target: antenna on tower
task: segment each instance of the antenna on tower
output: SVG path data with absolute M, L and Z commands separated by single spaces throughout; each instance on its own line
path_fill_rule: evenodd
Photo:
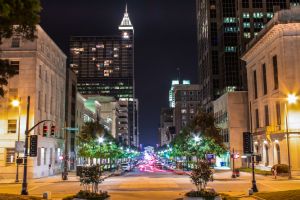
M 129 13 L 127 11 L 127 4 L 126 2 L 125 13 Z
M 176 69 L 178 72 L 178 79 L 180 85 L 180 75 L 181 77 L 180 71 L 180 67 L 177 67 Z

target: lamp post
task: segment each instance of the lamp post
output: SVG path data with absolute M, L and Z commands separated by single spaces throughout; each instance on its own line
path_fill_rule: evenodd
M 20 102 L 21 104 L 21 98 L 18 99 L 20 100 L 13 100 L 11 103 L 13 107 L 18 107 L 18 137 L 17 141 L 20 142 L 20 127 L 21 111 L 21 107 Z M 19 165 L 17 161 L 16 172 L 16 177 L 15 182 L 19 182 Z M 17 158 L 19 158 L 19 150 L 17 153 Z
M 24 195 L 28 195 L 27 185 L 28 187 L 27 178 L 27 161 L 29 145 L 29 119 L 30 101 L 30 96 L 28 96 L 27 99 L 27 103 L 26 120 L 25 138 L 25 143 L 24 160 L 23 176 L 22 189 L 21 194 Z
M 102 165 L 101 151 L 101 145 L 104 141 L 104 137 L 100 137 L 99 136 L 98 141 L 100 145 L 99 146 L 100 160 L 100 177 L 102 173 L 101 165 Z
M 286 104 L 295 104 L 297 100 L 297 96 L 296 96 L 293 94 L 288 94 L 287 98 L 287 102 L 286 100 L 285 104 L 286 118 L 285 116 L 286 124 L 287 145 L 288 159 L 289 174 L 288 178 L 290 179 L 292 178 L 291 171 L 291 166 L 290 151 L 289 136 L 288 119 L 288 105 Z
M 195 135 L 194 138 L 193 138 L 196 144 L 201 141 L 201 138 L 197 135 Z M 197 165 L 199 161 L 197 154 L 197 151 L 196 153 Z

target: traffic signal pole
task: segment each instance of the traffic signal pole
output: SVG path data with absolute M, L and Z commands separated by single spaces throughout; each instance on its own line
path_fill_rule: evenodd
M 23 172 L 23 177 L 22 186 L 21 195 L 28 195 L 28 191 L 27 174 L 28 153 L 29 147 L 29 142 L 30 132 L 36 127 L 40 124 L 46 121 L 53 121 L 51 120 L 44 120 L 39 122 L 30 129 L 29 128 L 29 121 L 30 103 L 30 96 L 28 96 L 27 99 L 27 103 L 26 120 L 25 138 L 25 143 L 24 158 L 24 162 L 23 167 L 24 165 Z

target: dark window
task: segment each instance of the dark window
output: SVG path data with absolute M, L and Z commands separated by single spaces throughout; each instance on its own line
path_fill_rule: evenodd
M 11 47 L 14 48 L 19 48 L 20 46 L 20 38 L 18 37 L 14 37 L 12 38 Z
M 252 0 L 252 7 L 255 8 L 262 8 L 263 6 L 262 0 Z
M 280 150 L 280 148 L 279 144 L 276 144 L 276 148 L 277 160 L 277 164 L 281 164 Z
M 265 126 L 269 126 L 269 114 L 268 105 L 266 105 L 264 106 L 265 116 Z
M 278 102 L 276 102 L 276 113 L 277 125 L 281 125 L 281 114 L 280 103 Z
M 259 128 L 259 113 L 258 109 L 255 110 L 256 124 L 256 128 Z
M 273 66 L 274 80 L 274 89 L 278 89 L 279 82 L 278 79 L 278 67 L 277 60 L 277 56 L 275 56 L 277 55 L 273 56 Z
M 249 0 L 242 0 L 242 8 L 249 8 Z
M 219 74 L 219 70 L 218 59 L 218 51 L 212 51 L 212 62 L 213 74 L 215 75 Z
M 268 94 L 267 93 L 267 79 L 266 68 L 266 64 L 264 64 L 262 65 L 263 77 L 263 83 L 264 95 Z
M 10 66 L 13 70 L 17 72 L 18 75 L 19 73 L 19 61 L 10 61 Z
M 256 69 L 253 73 L 254 87 L 254 94 L 255 100 L 258 96 L 257 85 L 257 80 Z
M 266 144 L 265 147 L 265 152 L 266 156 L 265 154 L 266 158 L 266 162 L 265 165 L 268 166 L 269 164 L 269 151 L 268 153 L 269 148 Z

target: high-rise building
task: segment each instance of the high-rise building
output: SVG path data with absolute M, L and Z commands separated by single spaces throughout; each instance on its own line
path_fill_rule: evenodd
M 199 107 L 200 97 L 199 89 L 199 85 L 198 84 L 194 84 L 188 85 L 181 84 L 179 85 L 175 85 L 174 87 L 175 101 L 174 116 L 174 120 L 173 122 L 176 130 L 176 134 L 177 134 L 194 119 L 194 117 L 196 114 Z
M 246 46 L 250 40 L 254 38 L 257 34 L 273 16 L 273 13 L 281 9 L 286 9 L 300 4 L 300 0 L 241 0 L 237 1 L 229 0 L 196 0 L 197 5 L 198 45 L 198 67 L 201 98 L 202 105 L 208 112 L 212 112 L 212 101 L 224 93 L 229 91 L 242 90 L 247 90 L 245 64 L 239 59 L 244 51 Z
M 170 108 L 174 108 L 175 106 L 175 101 L 174 86 L 175 86 L 180 84 L 180 80 L 172 80 L 171 87 L 169 91 L 169 106 Z M 190 80 L 183 80 L 182 83 L 184 85 L 188 85 L 190 84 Z
M 126 8 L 123 19 L 119 27 L 119 34 L 110 36 L 72 36 L 70 42 L 70 65 L 77 75 L 78 80 L 77 85 L 78 91 L 85 96 L 92 95 L 110 96 L 114 97 L 118 100 L 128 102 L 129 122 L 128 130 L 129 134 L 128 138 L 126 140 L 129 145 L 133 144 L 134 140 L 134 135 L 137 135 L 136 107 L 134 75 L 134 29 L 129 17 L 126 5 Z

